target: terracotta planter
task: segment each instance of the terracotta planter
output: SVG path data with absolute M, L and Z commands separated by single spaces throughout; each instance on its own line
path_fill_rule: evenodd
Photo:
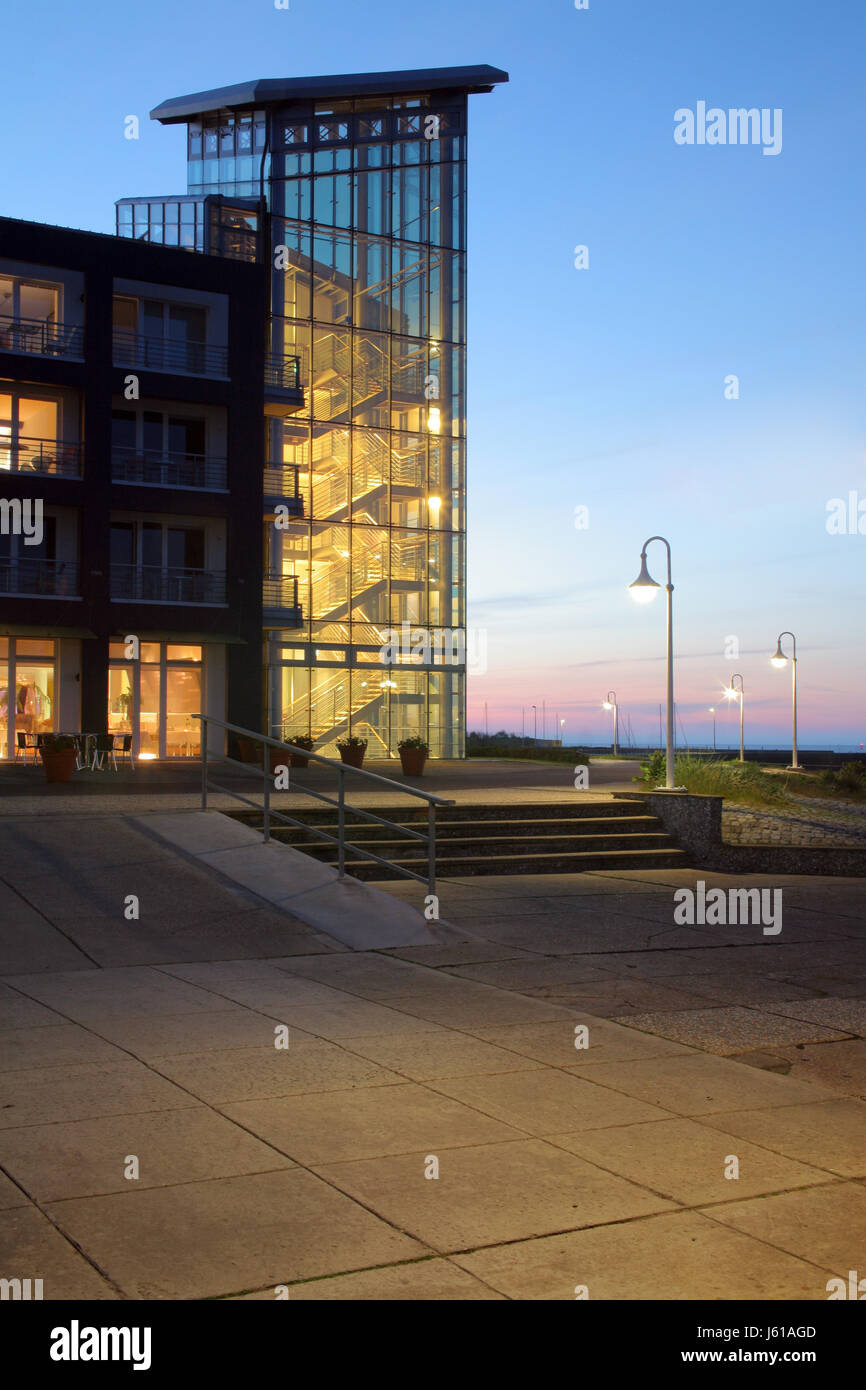
M 269 758 L 269 768 L 271 773 L 275 773 L 280 766 L 292 766 L 291 756 L 287 750 L 275 748 L 268 746 Z
M 306 768 L 309 764 L 309 758 L 299 753 L 291 753 L 289 756 L 289 766 L 296 768 Z
M 238 742 L 239 757 L 242 762 L 252 764 L 261 761 L 260 755 L 257 759 L 257 751 L 255 742 L 251 739 L 239 735 Z
M 399 750 L 403 774 L 407 776 L 421 777 L 423 773 L 428 754 L 426 749 L 412 748 Z
M 357 768 L 362 768 L 366 751 L 366 747 L 339 748 L 341 760 L 347 765 Z
M 53 750 L 42 749 L 41 754 L 46 776 L 46 783 L 70 783 L 76 767 L 76 749 L 67 749 Z

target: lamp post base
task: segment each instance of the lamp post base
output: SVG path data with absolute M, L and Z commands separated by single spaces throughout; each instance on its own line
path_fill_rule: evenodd
M 687 793 L 688 789 L 685 787 L 675 787 L 671 788 L 665 787 L 657 787 L 653 789 L 653 794 L 661 793 L 678 794 Z

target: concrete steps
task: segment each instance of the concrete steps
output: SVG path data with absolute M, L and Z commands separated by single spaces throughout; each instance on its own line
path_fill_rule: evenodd
M 461 877 L 477 875 L 574 873 L 591 870 L 687 867 L 689 860 L 655 816 L 647 813 L 642 803 L 624 800 L 615 802 L 477 805 L 464 803 L 436 810 L 437 877 Z M 427 877 L 426 846 L 409 835 L 401 836 L 392 825 L 380 826 L 347 811 L 346 872 L 366 882 L 400 878 L 399 867 Z M 291 812 L 305 827 L 272 825 L 272 837 L 327 864 L 337 864 L 337 846 L 319 839 L 306 826 L 336 837 L 337 825 L 333 811 L 304 809 Z M 373 813 L 410 830 L 427 835 L 427 808 L 374 808 Z M 353 847 L 378 855 L 396 867 L 386 867 L 353 852 Z M 261 818 L 246 811 L 237 817 L 260 829 Z

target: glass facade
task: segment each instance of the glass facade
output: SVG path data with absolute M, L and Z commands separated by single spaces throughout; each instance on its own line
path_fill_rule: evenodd
M 269 631 L 265 647 L 269 728 L 276 736 L 311 735 L 326 754 L 349 731 L 368 739 L 368 756 L 395 756 L 399 739 L 414 734 L 427 738 L 433 756 L 463 756 L 464 669 L 449 635 L 464 626 L 465 315 L 465 96 L 445 107 L 425 96 L 286 107 L 270 111 L 268 194 L 272 259 L 271 352 L 299 359 L 306 400 L 300 412 L 267 422 L 267 463 L 296 480 L 297 515 L 265 517 L 268 576 L 296 579 L 300 620 Z M 435 656 L 426 660 L 418 633 L 427 632 Z
M 123 643 L 110 643 L 109 653 L 108 730 L 114 734 L 132 734 L 132 755 L 141 761 L 193 757 L 200 754 L 200 723 L 194 716 L 201 712 L 203 687 L 203 649 L 200 645 L 142 642 L 139 661 L 127 660 Z
M 23 753 L 19 746 L 26 736 L 29 743 L 37 734 L 55 731 L 56 725 L 55 692 L 56 666 L 56 643 L 52 640 L 2 637 L 0 641 L 0 758 L 7 759 Z

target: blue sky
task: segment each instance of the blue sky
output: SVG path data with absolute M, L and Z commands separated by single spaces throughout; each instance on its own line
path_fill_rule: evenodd
M 166 97 L 253 78 L 487 62 L 510 72 L 511 84 L 473 99 L 470 121 L 470 623 L 487 631 L 488 671 L 470 682 L 470 725 L 479 726 L 487 700 L 491 727 L 520 728 L 522 708 L 545 701 L 575 740 L 604 737 L 610 721 L 598 705 L 613 687 L 639 741 L 651 737 L 664 691 L 663 606 L 637 608 L 626 594 L 645 538 L 661 531 L 674 545 L 678 708 L 689 741 L 706 741 L 721 688 L 735 669 L 745 675 L 748 740 L 783 743 L 789 732 L 789 678 L 766 660 L 782 627 L 799 636 L 802 744 L 866 740 L 862 581 L 866 535 L 828 535 L 826 503 L 855 491 L 866 506 L 863 430 L 864 347 L 863 200 L 866 8 L 854 0 L 726 0 L 590 0 L 587 12 L 567 0 L 441 0 L 434 8 L 389 0 L 292 0 L 286 12 L 266 0 L 181 6 L 157 0 L 141 6 L 51 0 L 4 17 L 5 69 L 0 101 L 5 130 L 3 213 L 101 231 L 113 230 L 113 201 L 123 195 L 183 191 L 183 133 L 148 122 L 146 112 Z M 769 158 L 756 146 L 677 146 L 674 111 L 716 106 L 782 109 L 783 151 Z M 124 116 L 143 119 L 139 142 L 123 139 Z M 725 709 L 718 736 L 734 738 L 735 711 Z M 725 377 L 739 377 L 739 400 L 724 399 Z M 589 247 L 589 269 L 573 268 L 577 244 Z M 662 578 L 662 548 L 655 546 L 649 568 Z M 577 506 L 589 508 L 588 529 L 573 525 Z M 739 639 L 739 661 L 723 654 L 729 636 Z

